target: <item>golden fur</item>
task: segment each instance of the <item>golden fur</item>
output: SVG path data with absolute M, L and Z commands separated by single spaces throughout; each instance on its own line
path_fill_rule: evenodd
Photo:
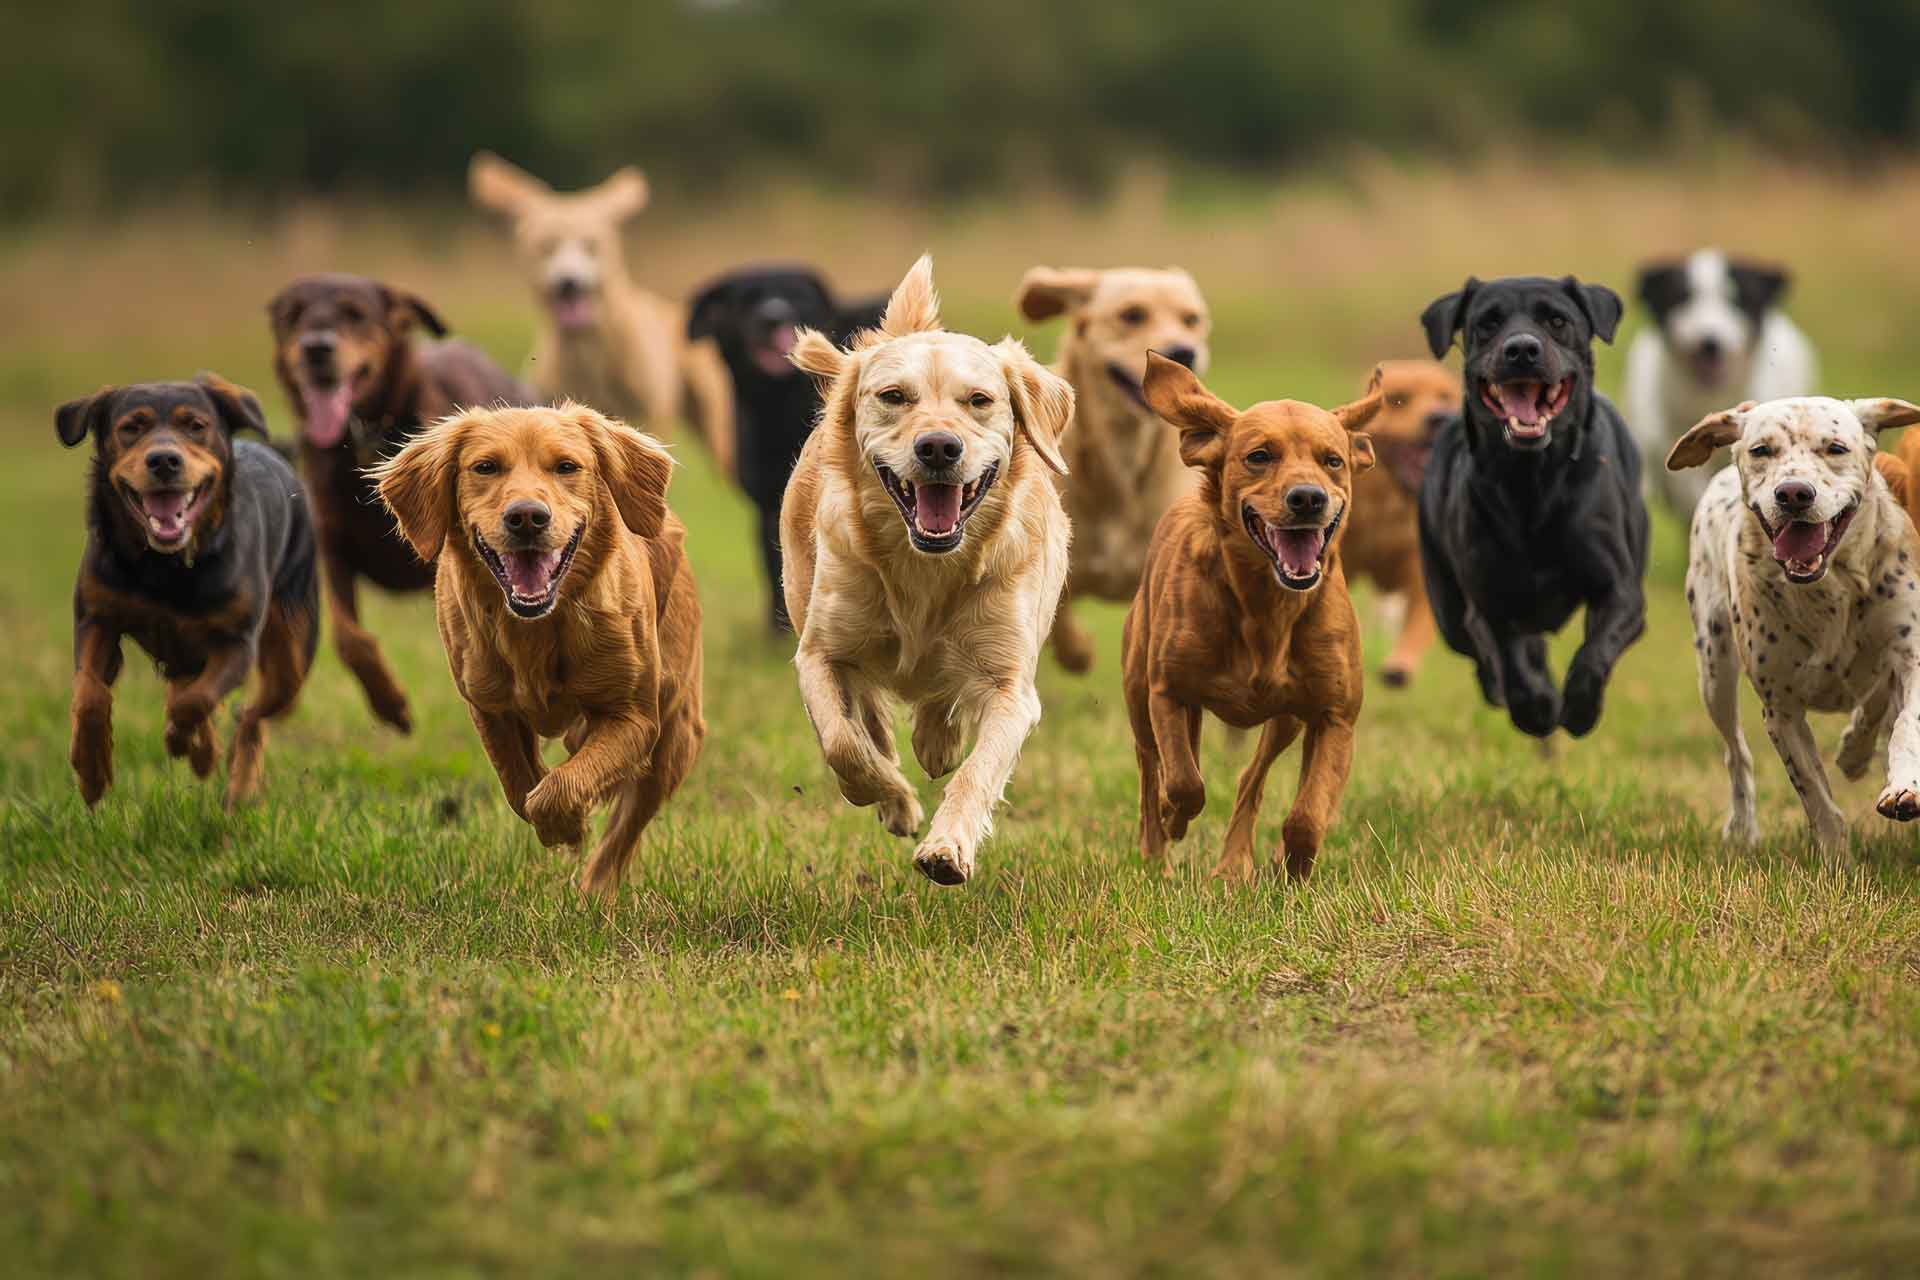
M 1084 672 L 1094 660 L 1091 637 L 1075 622 L 1070 605 L 1075 595 L 1128 602 L 1136 590 L 1153 530 L 1164 510 L 1193 487 L 1193 475 L 1180 461 L 1176 437 L 1144 401 L 1140 390 L 1148 351 L 1188 350 L 1197 373 L 1206 373 L 1210 314 L 1194 279 L 1182 269 L 1101 269 L 1034 267 L 1023 278 L 1015 303 L 1029 322 L 1067 315 L 1067 323 L 1052 368 L 1075 387 L 1076 424 L 1062 446 L 1072 480 L 1059 483 L 1074 532 L 1069 582 L 1051 632 L 1055 658 L 1069 671 Z
M 694 424 L 722 471 L 734 472 L 735 432 L 731 381 L 712 341 L 687 342 L 685 308 L 634 285 L 625 268 L 621 224 L 645 208 L 651 193 L 644 175 L 629 165 L 593 188 L 564 194 L 494 154 L 482 151 L 470 161 L 469 188 L 474 202 L 511 220 L 519 255 L 542 302 L 550 302 L 549 285 L 558 273 L 587 283 L 588 322 L 575 327 L 561 327 L 551 306 L 546 311 L 524 375 L 546 398 L 568 397 L 655 431 L 682 415 Z
M 792 353 L 794 363 L 823 382 L 825 408 L 786 489 L 782 515 L 785 601 L 799 637 L 796 661 L 802 698 L 827 761 L 849 803 L 877 806 L 881 824 L 898 837 L 917 833 L 924 815 L 895 750 L 890 703 L 896 696 L 914 706 L 913 753 L 932 778 L 958 768 L 914 857 L 917 868 L 940 884 L 966 881 L 1019 752 L 1042 710 L 1034 683 L 1039 649 L 1055 611 L 1067 569 L 1069 525 L 1047 471 L 1064 471 L 1058 441 L 1072 419 L 1073 391 L 1010 337 L 994 346 L 941 329 L 930 260 L 922 257 L 894 292 L 882 324 L 844 351 L 816 332 L 803 332 Z M 954 472 L 981 495 L 951 547 L 936 554 L 915 548 L 906 513 L 875 469 L 882 466 L 915 489 L 940 487 L 916 461 L 915 441 L 932 433 L 950 433 L 966 446 Z M 976 745 L 962 763 L 969 735 Z
M 1149 865 L 1166 870 L 1168 842 L 1180 840 L 1206 800 L 1195 753 L 1202 710 L 1240 728 L 1263 727 L 1253 760 L 1243 772 L 1216 876 L 1245 881 L 1254 875 L 1253 833 L 1267 774 L 1276 757 L 1305 730 L 1300 787 L 1283 829 L 1284 865 L 1292 878 L 1307 877 L 1346 785 L 1364 686 L 1358 628 L 1341 567 L 1341 546 L 1355 476 L 1374 462 L 1370 440 L 1360 430 L 1381 407 L 1378 395 L 1332 411 L 1293 401 L 1264 402 L 1241 413 L 1212 395 L 1188 368 L 1152 355 L 1145 382 L 1148 399 L 1179 432 L 1181 456 L 1201 473 L 1201 487 L 1170 507 L 1154 533 L 1143 578 L 1124 625 L 1124 684 L 1140 773 L 1140 847 Z M 1281 584 L 1277 562 L 1256 543 L 1248 526 L 1250 520 L 1327 530 L 1312 586 L 1297 589 Z M 1319 488 L 1327 505 L 1308 523 L 1288 512 L 1287 496 L 1297 485 Z
M 580 881 L 583 891 L 615 890 L 643 830 L 691 769 L 704 737 L 700 608 L 684 550 L 684 529 L 665 504 L 671 461 L 657 440 L 569 402 L 556 409 L 477 409 L 441 420 L 377 470 L 380 496 L 421 558 L 437 561 L 436 614 L 452 674 L 513 810 L 533 826 L 544 844 L 582 846 L 591 809 L 611 798 L 614 814 Z M 544 602 L 531 606 L 509 593 L 502 563 L 523 535 L 536 555 L 563 551 Z M 549 772 L 540 760 L 540 739 L 563 736 L 571 757 Z M 528 508 L 551 513 L 538 534 L 517 535 L 508 523 Z

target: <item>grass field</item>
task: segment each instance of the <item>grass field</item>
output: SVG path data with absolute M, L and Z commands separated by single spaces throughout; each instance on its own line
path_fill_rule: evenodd
M 0 584 L 0 1051 L 0 1255 L 15 1275 L 869 1273 L 1909 1275 L 1920 1256 L 1920 889 L 1915 837 L 1872 816 L 1876 779 L 1842 788 L 1857 847 L 1835 862 L 1812 855 L 1778 761 L 1755 733 L 1767 844 L 1729 852 L 1716 839 L 1725 774 L 1694 688 L 1677 527 L 1659 527 L 1649 632 L 1620 666 L 1599 731 L 1547 760 L 1476 699 L 1465 661 L 1438 651 L 1410 693 L 1369 687 L 1352 786 L 1311 885 L 1225 891 L 1207 882 L 1238 762 L 1208 735 L 1209 804 L 1172 882 L 1148 878 L 1134 853 L 1135 772 L 1117 683 L 1119 608 L 1091 609 L 1102 651 L 1090 679 L 1042 668 L 1045 709 L 973 884 L 941 891 L 911 871 L 910 848 L 837 800 L 799 705 L 785 648 L 762 635 L 744 511 L 690 447 L 674 492 L 706 603 L 710 744 L 610 914 L 576 899 L 569 860 L 544 851 L 506 809 L 447 676 L 425 598 L 375 600 L 371 619 L 415 701 L 411 738 L 376 729 L 337 660 L 324 652 L 300 710 L 271 740 L 264 803 L 236 819 L 160 749 L 160 686 L 134 652 L 117 693 L 118 778 L 97 813 L 84 811 L 65 765 L 72 581 L 84 460 L 55 446 L 50 405 L 104 383 L 214 369 L 267 390 L 263 299 L 292 270 L 336 265 L 404 279 L 505 360 L 518 362 L 532 318 L 500 238 L 453 214 L 396 219 L 339 209 L 250 222 L 210 210 L 152 214 L 116 228 L 18 233 L 0 248 L 1 505 L 14 523 Z M 634 255 L 671 289 L 742 256 L 815 257 L 851 287 L 882 286 L 930 245 L 955 323 L 997 336 L 1018 274 L 1030 261 L 1184 261 L 1211 292 L 1220 328 L 1215 384 L 1231 398 L 1348 396 L 1377 356 L 1414 353 L 1418 309 L 1469 271 L 1569 270 L 1624 286 L 1635 256 L 1715 237 L 1789 258 L 1803 273 L 1795 311 L 1821 344 L 1834 391 L 1914 395 L 1920 267 L 1909 247 L 1916 173 L 1841 180 L 1743 168 L 1673 180 L 1638 174 L 1382 174 L 1253 194 L 1135 191 L 1102 215 L 1049 206 L 942 216 L 803 201 L 641 224 Z M 1293 783 L 1285 763 L 1272 781 L 1262 843 L 1272 845 Z

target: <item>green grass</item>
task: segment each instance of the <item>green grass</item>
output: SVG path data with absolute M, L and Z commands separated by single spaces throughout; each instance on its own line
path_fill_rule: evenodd
M 1351 788 L 1311 885 L 1226 891 L 1208 883 L 1238 762 L 1210 729 L 1205 754 L 1211 800 L 1170 883 L 1146 876 L 1134 850 L 1135 772 L 1117 686 L 1119 609 L 1095 607 L 1100 664 L 1085 681 L 1042 667 L 1045 709 L 973 884 L 941 891 L 911 871 L 910 848 L 837 800 L 797 700 L 787 650 L 762 636 L 746 512 L 689 448 L 675 491 L 706 605 L 709 747 L 690 782 L 652 830 L 611 914 L 575 897 L 570 859 L 544 850 L 506 808 L 449 681 L 426 599 L 375 599 L 371 620 L 415 701 L 413 737 L 376 730 L 341 666 L 325 651 L 298 713 L 272 736 L 263 804 L 235 819 L 160 750 L 160 687 L 134 651 L 117 693 L 117 781 L 97 813 L 84 811 L 65 765 L 71 574 L 79 551 L 82 459 L 53 445 L 48 403 L 114 378 L 211 366 L 265 386 L 252 302 L 215 332 L 156 333 L 140 354 L 17 332 L 0 370 L 1 500 L 15 534 L 0 581 L 0 718 L 0 1250 L 11 1273 L 110 1274 L 888 1273 L 1892 1275 L 1920 1258 L 1920 909 L 1914 836 L 1872 816 L 1873 779 L 1842 789 L 1859 843 L 1833 862 L 1812 855 L 1778 761 L 1756 733 L 1766 845 L 1732 852 L 1716 840 L 1725 776 L 1693 683 L 1676 526 L 1660 525 L 1649 633 L 1621 664 L 1599 732 L 1545 759 L 1475 697 L 1465 661 L 1438 651 L 1412 692 L 1369 688 Z M 1228 282 L 1217 385 L 1230 396 L 1343 394 L 1365 371 L 1326 346 L 1276 348 L 1250 335 L 1282 297 Z M 525 348 L 523 308 L 510 278 L 470 327 L 507 359 Z M 1008 322 L 998 283 L 946 280 L 958 321 L 995 334 Z M 1271 847 L 1292 788 L 1290 761 L 1272 781 L 1262 842 Z M 1912 348 L 1860 371 L 1896 392 Z M 1423 295 L 1365 325 L 1408 332 Z

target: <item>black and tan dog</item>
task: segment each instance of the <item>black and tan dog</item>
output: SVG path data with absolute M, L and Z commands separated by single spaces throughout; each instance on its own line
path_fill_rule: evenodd
M 1464 353 L 1465 410 L 1439 434 L 1420 489 L 1419 530 L 1424 577 L 1435 617 L 1447 645 L 1474 660 L 1484 697 L 1525 733 L 1545 738 L 1559 726 L 1580 737 L 1598 723 L 1606 682 L 1621 653 L 1644 631 L 1649 521 L 1640 490 L 1641 459 L 1619 415 L 1593 387 L 1593 340 L 1612 341 L 1623 307 L 1614 291 L 1568 278 L 1469 279 L 1461 290 L 1436 299 L 1422 316 L 1432 354 L 1440 360 L 1461 334 Z M 1569 664 L 1563 694 L 1547 670 L 1547 637 L 1585 607 L 1585 640 Z
M 269 303 L 277 375 L 301 422 L 300 459 L 312 505 L 336 650 L 363 688 L 377 717 L 405 733 L 412 727 L 408 702 L 372 636 L 358 621 L 357 585 L 362 576 L 385 590 L 411 592 L 432 586 L 434 568 L 415 559 L 364 470 L 398 450 L 421 426 L 462 408 L 534 404 L 534 395 L 473 346 L 457 341 L 414 341 L 416 327 L 444 339 L 448 329 L 431 307 L 418 297 L 360 276 L 326 274 L 298 278 Z
M 310 666 L 318 630 L 314 532 L 298 480 L 285 460 L 267 445 L 232 439 L 239 430 L 265 431 L 264 415 L 254 394 L 207 373 L 194 382 L 160 382 L 110 388 L 59 407 L 54 418 L 60 441 L 71 448 L 92 435 L 94 460 L 88 511 L 89 536 L 75 592 L 75 665 L 70 759 L 87 805 L 98 803 L 112 777 L 111 687 L 122 667 L 122 639 L 130 637 L 153 658 L 168 684 L 165 746 L 171 756 L 186 756 L 199 777 L 211 773 L 217 748 L 211 716 L 219 703 L 257 669 L 256 696 L 239 714 L 229 758 L 226 803 L 230 809 L 249 799 L 261 780 L 266 721 L 291 711 Z

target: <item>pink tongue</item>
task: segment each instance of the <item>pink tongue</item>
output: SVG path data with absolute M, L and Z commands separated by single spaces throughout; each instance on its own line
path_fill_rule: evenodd
M 790 353 L 796 341 L 796 331 L 793 325 L 780 325 L 769 335 L 768 346 L 783 357 Z
M 1827 529 L 1824 523 L 1789 521 L 1772 540 L 1776 561 L 1810 564 L 1823 552 L 1826 543 Z
M 1537 424 L 1540 415 L 1537 404 L 1541 388 L 1538 382 L 1514 382 L 1495 386 L 1495 391 L 1501 405 L 1502 411 L 1509 419 L 1517 419 L 1524 427 Z
M 148 518 L 150 530 L 166 539 L 177 536 L 183 529 L 190 494 L 182 492 L 156 492 L 141 495 L 143 512 Z
M 961 485 L 919 484 L 915 491 L 915 509 L 916 521 L 923 532 L 941 534 L 949 533 L 958 525 L 962 493 Z
M 765 344 L 754 348 L 754 357 L 762 369 L 771 376 L 780 377 L 798 372 L 787 358 L 795 344 L 796 332 L 792 325 L 780 325 L 770 332 Z
M 582 297 L 581 298 L 555 299 L 551 304 L 552 313 L 556 324 L 563 329 L 572 330 L 587 327 L 591 321 L 592 315 L 590 302 Z
M 1299 529 L 1270 530 L 1269 535 L 1284 571 L 1290 577 L 1300 579 L 1310 577 L 1317 570 L 1319 558 L 1325 539 L 1325 529 Z
M 541 599 L 545 597 L 561 558 L 561 550 L 543 552 L 533 551 L 508 551 L 501 557 L 513 594 L 527 599 Z
M 310 442 L 321 448 L 328 448 L 338 444 L 344 437 L 348 417 L 352 407 L 353 394 L 350 382 L 343 382 L 332 388 L 303 387 L 302 393 L 305 415 L 305 434 Z

